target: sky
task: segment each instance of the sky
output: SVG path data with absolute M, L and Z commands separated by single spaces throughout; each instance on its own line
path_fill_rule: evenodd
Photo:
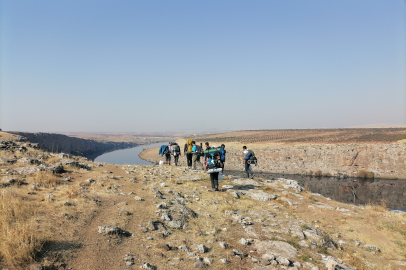
M 0 128 L 4 131 L 58 132 L 142 132 L 273 129 L 337 128 L 382 123 L 393 125 L 406 125 L 406 0 L 344 0 L 336 1 L 314 0 L 190 1 L 168 0 L 0 0 Z

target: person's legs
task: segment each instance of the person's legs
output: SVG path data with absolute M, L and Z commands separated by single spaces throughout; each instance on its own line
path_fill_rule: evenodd
M 166 154 L 166 161 L 168 165 L 170 165 L 171 159 L 171 155 L 170 154 Z
M 198 156 L 197 155 L 193 155 L 192 164 L 193 162 L 193 169 L 195 170 L 196 169 L 196 165 Z
M 178 155 L 174 156 L 175 167 L 176 166 L 178 165 L 179 155 Z
M 200 156 L 197 156 L 196 160 L 196 164 L 197 162 L 201 168 L 203 166 L 200 160 Z
M 224 171 L 225 161 L 222 161 L 221 164 L 222 169 L 222 173 L 224 173 Z
M 249 178 L 249 174 L 250 164 L 249 165 L 246 161 L 245 166 L 245 170 L 247 174 L 247 178 Z
M 211 186 L 213 188 L 215 188 L 214 178 L 214 174 L 216 173 L 212 173 L 210 174 Z
M 218 191 L 218 185 L 219 187 L 218 180 L 219 172 L 215 172 L 217 173 L 212 173 L 214 180 L 213 178 L 214 186 L 215 190 Z
M 186 155 L 187 161 L 187 165 L 190 169 L 192 166 L 192 155 L 194 154 L 190 153 L 187 153 Z

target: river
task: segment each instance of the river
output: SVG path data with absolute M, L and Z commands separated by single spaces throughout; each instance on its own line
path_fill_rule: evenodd
M 384 203 L 388 208 L 406 211 L 406 180 L 397 180 L 371 179 L 367 180 L 350 178 L 341 180 L 331 177 L 316 178 L 307 176 L 295 175 L 288 175 L 269 173 L 258 173 L 257 176 L 266 179 L 270 179 L 283 178 L 296 180 L 304 187 L 308 188 L 311 192 L 318 193 L 324 196 L 341 202 L 360 205 L 364 205 L 369 203 L 374 204 L 380 204 Z M 96 162 L 103 162 L 122 165 L 126 164 L 145 165 L 151 165 L 152 163 L 139 158 L 139 154 L 145 149 L 149 148 L 158 147 L 165 143 L 161 142 L 148 145 L 143 145 L 129 149 L 119 150 L 107 153 L 100 156 L 95 159 Z M 245 177 L 245 173 L 242 171 L 226 169 L 225 174 L 234 176 Z
M 146 165 L 150 165 L 154 163 L 144 160 L 139 157 L 139 155 L 144 149 L 156 147 L 166 144 L 162 142 L 158 142 L 160 143 L 156 143 L 147 145 L 142 145 L 132 148 L 120 150 L 117 150 L 112 152 L 106 153 L 102 155 L 97 157 L 94 161 L 97 162 L 103 162 L 122 165 L 127 164 Z

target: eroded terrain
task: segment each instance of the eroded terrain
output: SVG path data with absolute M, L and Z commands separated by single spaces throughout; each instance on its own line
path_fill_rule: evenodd
M 288 179 L 244 178 L 232 175 L 225 176 L 220 185 L 221 192 L 211 191 L 207 174 L 182 167 L 164 166 L 120 166 L 91 162 L 83 158 L 62 154 L 47 153 L 28 143 L 2 133 L 0 164 L 1 174 L 0 226 L 1 238 L 0 249 L 2 269 L 140 269 L 190 269 L 206 267 L 212 269 L 331 269 L 406 269 L 406 213 L 395 211 L 388 211 L 384 205 L 360 207 L 340 203 L 305 190 L 294 181 Z

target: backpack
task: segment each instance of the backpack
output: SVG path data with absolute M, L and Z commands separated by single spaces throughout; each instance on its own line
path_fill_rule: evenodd
M 188 139 L 187 142 L 188 152 L 191 153 L 192 153 L 192 146 L 193 148 L 192 143 L 193 140 L 192 139 Z
M 172 144 L 171 148 L 173 156 L 174 155 L 176 155 L 174 154 L 179 155 L 180 153 L 180 149 L 179 145 L 175 144 Z
M 194 153 L 195 155 L 199 156 L 203 156 L 203 150 L 201 146 L 200 145 L 196 145 L 196 149 Z
M 207 160 L 206 168 L 209 169 L 215 169 L 220 167 L 219 161 L 217 159 L 213 159 L 209 158 Z
M 253 164 L 257 166 L 257 157 L 256 159 L 255 154 L 252 150 L 248 150 L 250 155 L 249 159 L 247 161 L 248 164 Z

